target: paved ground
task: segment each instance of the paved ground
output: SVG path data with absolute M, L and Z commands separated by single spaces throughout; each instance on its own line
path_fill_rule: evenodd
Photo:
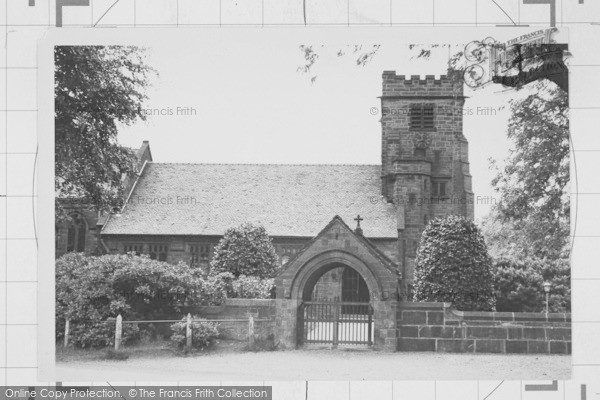
M 275 380 L 426 380 L 505 379 L 530 380 L 569 379 L 571 367 L 571 357 L 556 355 L 506 355 L 472 354 L 406 353 L 387 353 L 363 351 L 326 350 L 322 349 L 264 352 L 239 352 L 203 354 L 186 357 L 172 355 L 156 357 L 133 357 L 125 361 L 85 360 L 70 359 L 57 362 L 56 379 L 64 381 L 96 381 L 100 380 L 117 381 L 218 381 L 237 380 L 252 381 Z

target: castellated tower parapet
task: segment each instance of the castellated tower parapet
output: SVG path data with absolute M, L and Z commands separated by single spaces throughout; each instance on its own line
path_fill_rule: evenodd
M 463 133 L 464 84 L 461 73 L 452 70 L 436 79 L 434 75 L 418 76 L 397 75 L 394 71 L 384 71 L 381 97 L 382 123 L 382 194 L 390 202 L 396 204 L 399 214 L 399 234 L 402 245 L 402 252 L 406 257 L 402 276 L 411 280 L 415 254 L 421 234 L 428 221 L 434 218 L 449 215 L 458 215 L 473 219 L 473 197 L 468 157 L 468 143 Z

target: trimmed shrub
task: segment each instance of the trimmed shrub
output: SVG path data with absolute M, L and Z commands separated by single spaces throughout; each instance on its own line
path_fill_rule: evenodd
M 211 345 L 218 336 L 218 324 L 214 322 L 210 322 L 195 316 L 192 319 L 192 348 L 200 350 Z M 171 330 L 173 333 L 170 338 L 171 342 L 180 349 L 186 348 L 186 323 L 187 317 L 183 317 L 182 321 L 171 325 Z
M 453 216 L 431 220 L 423 232 L 419 248 L 416 256 L 415 265 L 414 300 L 421 301 L 452 302 L 454 306 L 460 310 L 471 311 L 489 311 L 494 309 L 494 298 L 492 268 L 492 261 L 488 253 L 483 237 L 475 224 L 466 218 Z
M 245 223 L 238 227 L 228 229 L 215 248 L 213 258 L 211 262 L 211 269 L 210 273 L 214 275 L 226 272 L 230 273 L 237 277 L 241 275 L 252 276 L 263 278 L 271 278 L 275 277 L 280 268 L 277 255 L 274 247 L 264 227 L 260 226 L 256 226 L 250 223 Z

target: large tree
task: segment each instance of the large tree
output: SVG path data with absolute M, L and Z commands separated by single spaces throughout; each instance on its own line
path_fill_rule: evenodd
M 57 198 L 72 197 L 80 199 L 101 211 L 110 210 L 121 205 L 123 200 L 123 180 L 136 172 L 136 161 L 132 151 L 120 145 L 117 140 L 118 128 L 120 124 L 126 125 L 145 118 L 142 106 L 147 97 L 145 91 L 155 71 L 147 64 L 145 50 L 134 46 L 57 46 L 55 50 L 55 186 Z
M 569 140 L 568 101 L 567 94 L 555 84 L 547 81 L 542 81 L 534 84 L 533 90 L 523 99 L 512 102 L 507 136 L 514 144 L 502 168 L 497 168 L 497 174 L 491 183 L 499 194 L 499 201 L 492 219 L 511 226 L 513 230 L 520 233 L 525 240 L 520 248 L 523 252 L 535 257 L 548 257 L 554 259 L 564 257 L 568 251 L 570 201 L 569 194 Z

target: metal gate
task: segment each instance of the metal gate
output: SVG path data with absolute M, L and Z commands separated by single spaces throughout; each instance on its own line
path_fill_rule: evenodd
M 339 344 L 356 345 L 371 345 L 373 341 L 373 306 L 368 302 L 312 301 L 304 301 L 300 307 L 299 336 L 301 344 L 331 344 L 335 347 Z

